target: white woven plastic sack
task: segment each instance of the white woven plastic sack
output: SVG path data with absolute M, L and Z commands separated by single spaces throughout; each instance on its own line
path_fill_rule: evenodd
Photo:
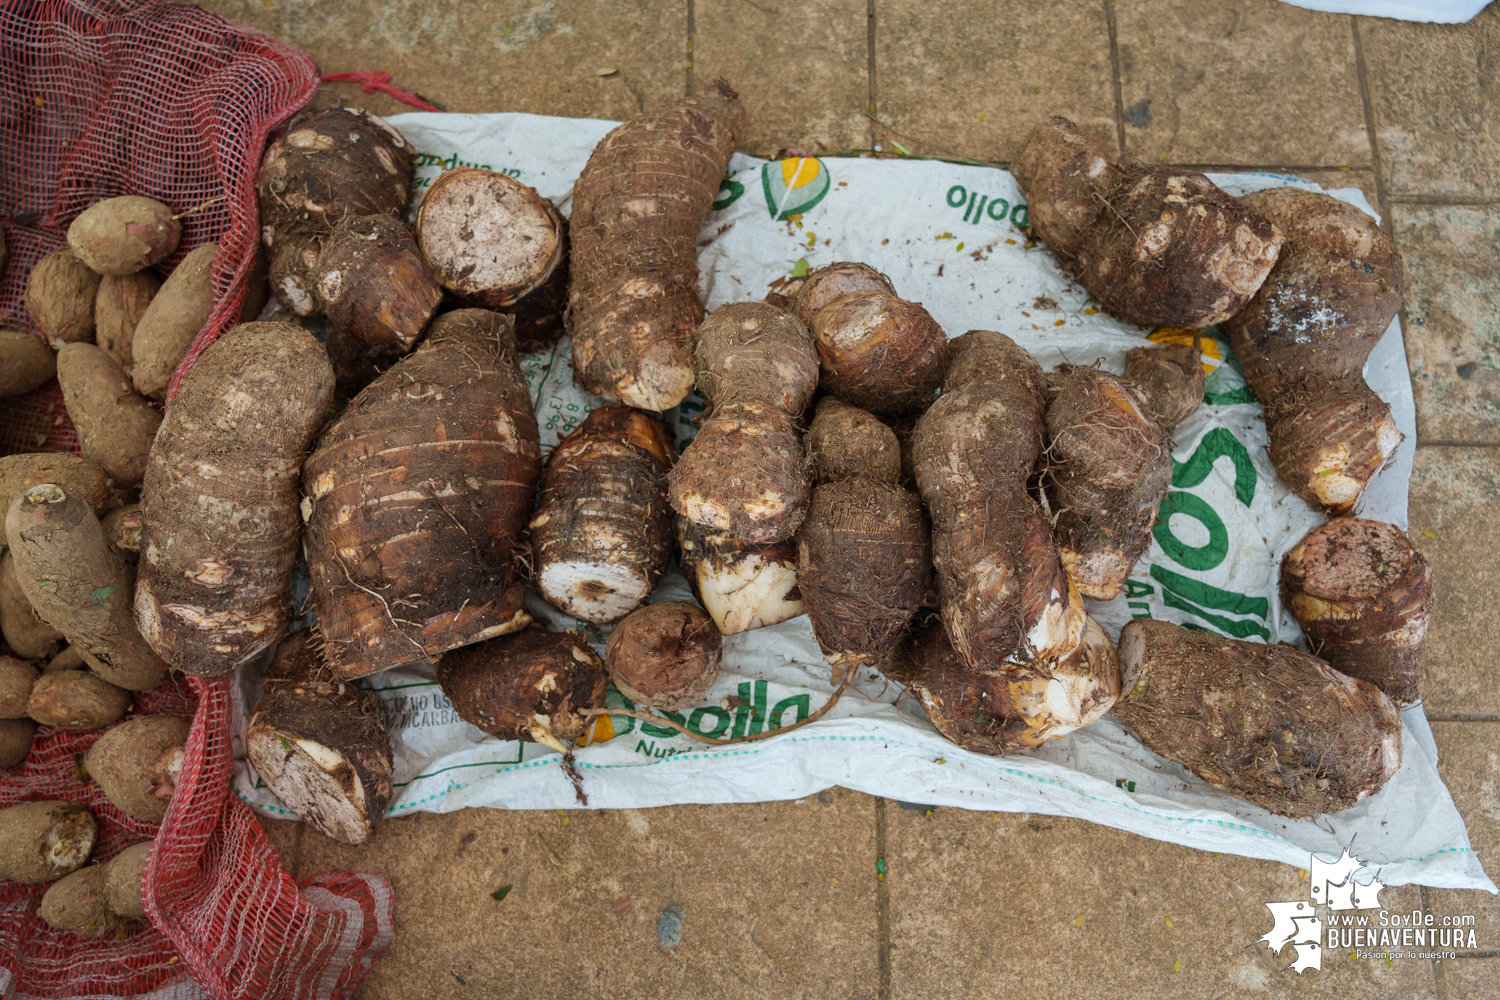
M 1489 4 L 1490 0 L 1281 0 L 1291 5 L 1322 12 L 1378 17 L 1420 22 L 1455 24 L 1468 22 Z
M 1345 812 L 1292 822 L 1233 798 L 1146 750 L 1111 717 L 1029 754 L 993 758 L 963 751 L 937 735 L 913 698 L 867 669 L 823 720 L 783 736 L 716 750 L 661 726 L 624 716 L 602 717 L 576 756 L 590 807 L 644 807 L 674 803 L 745 802 L 802 797 L 835 784 L 907 801 L 968 808 L 1069 815 L 1193 847 L 1307 865 L 1310 850 L 1336 855 L 1353 840 L 1384 882 L 1495 889 L 1470 849 L 1464 825 L 1436 771 L 1436 751 L 1419 705 L 1405 714 L 1403 767 L 1382 791 Z M 1103 314 L 1021 230 L 1026 209 L 1018 187 L 1006 171 L 938 162 L 853 159 L 759 161 L 737 155 L 698 241 L 703 296 L 708 307 L 763 297 L 771 280 L 839 260 L 862 260 L 884 271 L 904 297 L 922 302 L 952 337 L 974 328 L 1002 331 L 1029 349 L 1046 368 L 1066 359 L 1122 371 L 1125 352 L 1146 334 Z M 1114 636 L 1130 617 L 1149 616 L 1254 640 L 1301 642 L 1300 629 L 1281 607 L 1276 584 L 1280 556 L 1322 518 L 1278 482 L 1267 459 L 1264 423 L 1225 340 L 1207 343 L 1207 403 L 1174 432 L 1176 469 L 1167 514 L 1123 595 L 1089 610 Z M 466 807 L 567 808 L 579 805 L 558 754 L 537 745 L 497 741 L 458 719 L 427 668 L 401 668 L 366 680 L 381 696 L 396 732 L 396 814 Z M 611 123 L 530 116 L 408 114 L 392 120 L 423 153 L 419 187 L 445 168 L 466 164 L 507 171 L 570 211 L 572 183 Z M 816 710 L 831 694 L 830 676 L 805 617 L 724 639 L 722 675 L 701 705 L 676 717 L 704 736 L 737 736 L 789 725 Z M 1414 406 L 1399 328 L 1393 324 L 1370 359 L 1366 378 L 1391 407 L 1406 441 L 1367 491 L 1357 513 L 1406 527 L 1406 500 L 1415 440 Z M 523 361 L 548 449 L 597 403 L 572 384 L 568 341 Z M 271 815 L 288 815 L 242 759 L 234 783 L 244 800 Z M 584 630 L 601 651 L 608 630 L 580 624 L 531 595 L 530 610 L 547 628 Z M 1231 193 L 1284 184 L 1317 188 L 1296 178 L 1244 174 L 1213 177 Z M 703 405 L 692 397 L 669 416 L 685 444 Z M 674 571 L 652 600 L 692 599 L 684 579 Z M 258 680 L 246 676 L 239 696 L 253 706 Z M 1357 189 L 1333 193 L 1371 212 Z M 1182 335 L 1159 330 L 1158 343 Z M 610 706 L 628 704 L 611 689 Z

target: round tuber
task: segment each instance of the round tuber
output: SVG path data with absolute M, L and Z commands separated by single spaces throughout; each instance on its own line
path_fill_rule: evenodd
M 181 260 L 143 312 L 134 329 L 131 348 L 133 362 L 131 376 L 135 388 L 141 395 L 158 400 L 164 399 L 174 373 L 202 329 L 212 310 L 214 298 L 213 267 L 218 248 L 216 243 L 208 243 L 194 249 Z
M 1112 191 L 1121 179 L 1121 172 L 1100 142 L 1065 118 L 1053 116 L 1032 128 L 1010 169 L 1026 196 L 1026 216 L 1029 224 L 1052 251 L 1065 261 L 1074 259 Z
M 13 330 L 0 330 L 0 397 L 22 395 L 33 391 L 52 379 L 56 373 L 56 362 L 53 350 L 39 337 Z
M 78 215 L 67 229 L 67 240 L 70 248 L 79 259 L 100 275 L 125 275 L 141 271 L 164 260 L 176 249 L 181 232 L 181 226 L 170 208 L 152 199 L 138 196 L 121 196 L 97 202 Z
M 909 302 L 887 291 L 863 290 L 850 293 L 824 306 L 814 315 L 810 328 L 821 360 L 821 387 L 850 403 L 880 415 L 923 411 L 931 402 L 949 361 L 946 333 L 919 303 Z
M 70 250 L 65 248 L 46 255 L 33 266 L 26 287 L 26 305 L 28 313 L 37 330 L 55 351 L 65 343 L 93 341 L 95 335 L 94 304 L 100 277 Z
M 102 735 L 89 749 L 84 760 L 84 767 L 90 777 L 97 782 L 110 802 L 131 818 L 158 823 L 163 819 L 175 785 L 175 778 L 164 773 L 161 765 L 171 750 L 180 751 L 185 744 L 191 727 L 190 720 L 166 715 L 148 715 L 134 717 Z
M 69 670 L 44 673 L 33 685 L 28 704 L 28 715 L 38 723 L 72 731 L 102 729 L 119 721 L 130 708 L 131 700 L 129 692 L 106 681 L 93 672 L 86 670 Z
M 403 222 L 389 215 L 346 216 L 327 237 L 317 261 L 316 276 L 318 298 L 330 322 L 374 350 L 386 353 L 404 353 L 412 349 L 441 301 L 442 291 Z
M 17 578 L 13 556 L 8 550 L 0 554 L 0 634 L 15 653 L 29 660 L 39 660 L 52 656 L 65 642 L 63 634 L 40 619 L 23 591 Z
M 0 719 L 16 719 L 25 718 L 32 687 L 40 675 L 36 668 L 25 661 L 9 656 L 0 655 Z
M 707 613 L 688 602 L 667 602 L 641 607 L 621 621 L 611 634 L 606 647 L 605 662 L 610 677 L 619 691 L 632 701 L 675 712 L 699 703 L 717 678 L 720 665 L 722 638 Z
M 355 108 L 334 108 L 309 114 L 296 120 L 268 143 L 255 180 L 262 224 L 281 234 L 325 235 L 347 216 L 398 215 L 406 211 L 415 170 L 415 154 L 400 132 L 379 117 Z
M 37 723 L 29 718 L 21 719 L 0 719 L 0 768 L 9 768 L 23 762 L 29 754 L 37 727 Z

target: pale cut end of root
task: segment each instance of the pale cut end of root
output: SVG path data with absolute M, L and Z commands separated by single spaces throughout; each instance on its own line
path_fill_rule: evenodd
M 97 823 L 91 812 L 79 808 L 67 812 L 61 819 L 49 826 L 45 836 L 44 863 L 53 870 L 59 872 L 70 872 L 80 867 L 93 849 L 97 835 Z
M 693 387 L 695 376 L 691 363 L 680 349 L 669 345 L 656 345 L 643 353 L 638 359 L 636 371 L 622 374 L 615 384 L 621 402 L 640 409 L 659 413 L 678 405 Z
M 548 564 L 538 576 L 537 587 L 546 599 L 560 609 L 576 618 L 597 623 L 615 622 L 645 601 L 651 591 L 649 581 L 626 567 L 590 562 L 568 561 Z
M 1083 596 L 1097 600 L 1111 600 L 1117 595 L 1134 566 L 1134 562 L 1127 562 L 1121 552 L 1115 549 L 1105 549 L 1093 552 L 1085 559 L 1079 553 L 1066 545 L 1059 545 L 1059 553 L 1068 578 Z
M 796 573 L 794 565 L 783 562 L 769 562 L 756 554 L 717 570 L 706 563 L 699 564 L 697 576 L 700 598 L 721 633 L 726 635 L 744 632 L 788 620 L 804 613 L 802 601 L 788 598 L 796 586 Z
M 722 530 L 729 530 L 732 522 L 728 510 L 716 500 L 695 491 L 687 491 L 682 494 L 680 513 L 689 520 L 697 524 Z
M 538 714 L 533 716 L 533 720 L 530 727 L 530 735 L 535 742 L 554 750 L 566 756 L 569 752 L 567 747 L 552 733 L 550 717 Z
M 373 825 L 367 813 L 364 791 L 358 774 L 338 751 L 318 743 L 268 731 L 251 732 L 247 740 L 247 753 L 265 783 L 289 810 L 333 839 L 349 844 L 363 843 L 373 833 Z M 352 787 L 347 788 L 334 771 L 349 775 Z

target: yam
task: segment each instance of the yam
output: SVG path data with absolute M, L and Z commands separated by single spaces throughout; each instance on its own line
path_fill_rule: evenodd
M 1174 344 L 1160 348 L 1132 348 L 1126 355 L 1124 382 L 1141 405 L 1162 428 L 1170 428 L 1190 417 L 1203 402 L 1207 377 L 1202 364 L 1201 335 L 1195 335 L 1194 344 Z
M 151 271 L 141 271 L 133 274 L 103 277 L 100 283 L 95 300 L 96 342 L 128 372 L 134 363 L 133 347 L 135 331 L 151 302 L 162 286 L 160 281 Z
M 47 661 L 44 672 L 52 672 L 62 670 L 75 670 L 88 669 L 89 665 L 85 660 L 80 649 L 71 645 L 65 647 Z
M 669 474 L 669 500 L 675 511 L 696 523 L 760 545 L 790 538 L 804 517 L 811 487 L 797 421 L 817 386 L 818 370 L 816 353 L 807 329 L 791 314 L 767 303 L 730 303 L 714 312 L 699 329 L 693 356 L 698 386 L 713 408 L 698 433 Z
M 106 681 L 91 671 L 76 670 L 44 673 L 33 686 L 28 704 L 28 716 L 40 724 L 72 731 L 102 729 L 119 721 L 130 708 L 131 698 L 127 691 Z
M 118 503 L 111 489 L 111 481 L 104 471 L 94 463 L 78 456 L 58 453 L 32 453 L 0 457 L 0 508 L 7 511 L 17 497 L 31 487 L 47 483 L 56 484 L 83 497 L 93 512 L 100 516 Z
M 50 253 L 35 264 L 29 276 L 26 287 L 26 306 L 29 317 L 39 333 L 55 351 L 65 343 L 93 341 L 95 335 L 94 304 L 100 277 L 69 249 L 64 248 Z
M 598 143 L 574 188 L 570 233 L 573 244 L 568 319 L 576 378 L 584 388 L 608 400 L 660 412 L 677 405 L 693 386 L 694 367 L 689 355 L 694 331 L 704 317 L 698 294 L 696 239 L 746 124 L 737 94 L 721 79 L 702 93 L 657 107 L 617 127 Z
M 1128 382 L 1096 368 L 1064 364 L 1055 369 L 1046 417 L 1048 461 L 1043 480 L 1054 521 L 1054 532 L 1068 576 L 1085 596 L 1103 601 L 1114 598 L 1151 542 L 1151 531 L 1172 481 L 1171 437 L 1137 401 Z
M 23 762 L 29 754 L 37 727 L 37 723 L 29 718 L 20 719 L 0 719 L 0 768 L 10 768 Z
M 101 519 L 101 528 L 110 547 L 123 559 L 131 563 L 137 562 L 140 554 L 142 523 L 141 508 L 139 504 L 130 504 L 110 511 Z
M 666 476 L 676 452 L 667 426 L 653 414 L 623 406 L 595 408 L 551 453 L 542 475 L 536 514 L 530 521 L 533 581 L 543 598 L 573 617 L 600 623 L 616 621 L 646 601 L 671 563 L 672 512 L 666 498 Z
M 56 375 L 56 362 L 53 350 L 39 337 L 13 330 L 0 330 L 0 397 L 23 395 L 41 387 Z
M 792 539 L 766 544 L 757 544 L 700 526 L 680 516 L 676 519 L 680 567 L 720 633 L 728 635 L 776 624 L 806 613 L 797 584 L 796 547 Z
M 1123 174 L 1100 142 L 1064 117 L 1053 116 L 1032 128 L 1010 169 L 1025 194 L 1027 222 L 1053 252 L 1065 261 L 1076 258 L 1084 241 Z
M 132 920 L 147 920 L 143 897 L 144 869 L 149 860 L 155 842 L 150 840 L 137 843 L 127 848 L 104 865 L 106 898 L 109 910 L 117 917 Z
M 42 897 L 38 912 L 40 918 L 54 928 L 88 938 L 111 936 L 121 929 L 123 923 L 109 912 L 104 865 L 95 864 L 72 872 L 52 885 Z
M 412 349 L 440 303 L 443 293 L 406 226 L 399 220 L 388 215 L 348 216 L 336 226 L 323 245 L 315 271 L 319 302 L 331 323 L 371 349 L 386 353 L 404 353 Z
M 184 377 L 152 448 L 141 495 L 141 548 L 134 608 L 141 634 L 168 664 L 198 676 L 221 676 L 279 641 L 290 620 L 290 589 L 302 528 L 298 502 L 298 476 L 307 447 L 326 412 L 333 390 L 333 374 L 322 346 L 306 330 L 284 323 L 254 323 L 237 326 L 204 351 Z
M 79 260 L 101 275 L 117 276 L 139 272 L 166 259 L 177 247 L 181 232 L 181 225 L 170 208 L 150 198 L 126 195 L 96 202 L 77 216 L 67 230 L 68 245 Z
M 515 633 L 469 646 L 444 656 L 437 668 L 437 681 L 461 718 L 497 739 L 536 742 L 566 754 L 565 741 L 581 740 L 592 720 L 584 711 L 603 706 L 608 684 L 604 663 L 583 637 L 573 632 L 551 633 L 534 626 Z
M 13 555 L 8 550 L 0 555 L 0 634 L 15 653 L 28 660 L 39 660 L 52 656 L 66 642 L 63 634 L 40 619 L 23 591 L 17 578 Z
M 18 719 L 27 717 L 27 708 L 33 684 L 40 675 L 35 667 L 25 661 L 9 656 L 0 655 L 0 719 Z
M 868 413 L 827 396 L 819 405 L 809 436 L 822 442 L 816 463 L 822 482 L 814 489 L 808 513 L 797 535 L 797 584 L 816 637 L 829 664 L 840 667 L 883 663 L 894 649 L 931 584 L 931 535 L 919 498 L 899 484 L 899 447 L 893 434 Z
M 295 120 L 268 143 L 257 174 L 256 187 L 262 224 L 280 234 L 323 237 L 347 216 L 401 215 L 410 201 L 416 154 L 397 129 L 376 116 L 355 108 L 336 108 L 314 112 Z
M 932 400 L 948 363 L 948 340 L 943 330 L 922 306 L 885 291 L 865 290 L 850 293 L 828 304 L 815 314 L 810 328 L 816 344 L 821 364 L 820 386 L 849 403 L 881 415 L 923 411 Z
M 469 304 L 498 309 L 512 306 L 544 284 L 564 258 L 565 226 L 555 207 L 532 188 L 503 173 L 464 166 L 444 171 L 431 183 L 417 211 L 416 228 L 421 251 L 439 284 Z
M 1416 703 L 1422 695 L 1422 672 L 1419 657 L 1430 628 L 1433 600 L 1433 581 L 1430 563 L 1399 528 L 1382 522 L 1340 517 L 1311 530 L 1281 561 L 1282 600 L 1301 624 L 1311 650 L 1336 670 L 1379 687 L 1399 708 Z
M 1276 188 L 1247 194 L 1239 201 L 1275 224 L 1287 239 L 1275 269 L 1250 303 L 1224 327 L 1253 391 L 1264 407 L 1272 463 L 1282 481 L 1304 501 L 1338 516 L 1352 511 L 1368 481 L 1385 465 L 1402 439 L 1387 404 L 1371 391 L 1361 375 L 1368 356 L 1401 306 L 1405 268 L 1398 248 L 1371 216 L 1328 195 L 1291 188 Z
M 323 433 L 303 467 L 308 557 L 313 599 L 330 662 L 346 677 L 360 677 L 407 662 L 433 659 L 447 650 L 522 628 L 529 622 L 513 551 L 531 512 L 540 463 L 539 432 L 527 383 L 516 366 L 509 318 L 483 310 L 460 310 L 439 316 L 422 346 L 374 380 Z
M 1401 761 L 1401 718 L 1394 704 L 1374 685 L 1340 674 L 1318 658 L 1285 646 L 1245 642 L 1150 619 L 1134 619 L 1125 625 L 1118 645 L 1124 692 L 1113 711 L 1147 748 L 1197 775 L 1209 784 L 1275 814 L 1301 819 L 1345 809 L 1377 791 L 1399 769 Z
M 53 881 L 81 867 L 93 849 L 98 831 L 97 821 L 91 811 L 82 802 L 43 800 L 14 805 L 0 810 L 0 879 L 27 884 Z
M 90 777 L 97 782 L 110 802 L 129 817 L 150 822 L 161 822 L 176 784 L 168 781 L 159 766 L 164 756 L 174 749 L 180 750 L 186 743 L 191 726 L 190 720 L 166 715 L 147 715 L 135 717 L 107 731 L 89 748 L 84 760 L 84 767 Z
M 135 571 L 106 543 L 101 526 L 80 496 L 48 483 L 29 490 L 12 504 L 6 520 L 19 586 L 40 617 L 63 633 L 104 680 L 128 690 L 150 690 L 165 680 L 162 663 L 133 624 L 131 610 Z
M 216 243 L 208 243 L 194 249 L 180 261 L 148 305 L 136 325 L 132 341 L 132 380 L 137 393 L 155 400 L 164 400 L 175 371 L 201 331 L 212 310 L 214 300 L 213 267 L 218 248 Z
M 617 689 L 632 701 L 670 711 L 683 710 L 699 703 L 717 678 L 721 659 L 722 638 L 707 613 L 688 602 L 666 602 L 638 608 L 615 626 L 606 646 L 605 665 Z
M 364 843 L 372 836 L 393 793 L 391 740 L 376 696 L 341 677 L 307 632 L 298 632 L 284 640 L 262 682 L 262 694 L 253 711 L 246 735 L 246 754 L 263 781 L 292 812 L 333 839 L 350 844 Z
M 139 485 L 143 479 L 151 446 L 162 419 L 161 413 L 133 390 L 131 378 L 107 352 L 93 344 L 67 344 L 58 352 L 58 379 L 69 416 L 78 435 L 83 456 L 101 467 L 120 488 L 129 489 Z

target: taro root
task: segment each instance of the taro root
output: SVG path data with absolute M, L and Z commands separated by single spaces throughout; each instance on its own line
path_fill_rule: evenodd
M 93 513 L 102 516 L 106 510 L 117 504 L 109 477 L 96 464 L 78 456 L 54 453 L 34 453 L 0 457 L 0 511 L 7 511 L 17 496 L 34 486 L 49 483 L 61 486 L 84 497 Z
M 306 237 L 291 233 L 276 233 L 268 226 L 264 230 L 263 241 L 269 255 L 269 269 L 268 278 L 273 294 L 283 307 L 300 317 L 314 316 L 321 311 L 317 282 L 317 269 L 322 243 L 321 238 Z
M 110 547 L 122 558 L 128 562 L 135 563 L 139 559 L 141 543 L 142 517 L 140 504 L 130 504 L 110 511 L 101 520 L 101 528 Z
M 136 328 L 161 286 L 160 280 L 148 270 L 132 274 L 102 277 L 95 299 L 96 342 L 123 368 L 128 371 L 134 364 L 133 346 Z
M 1338 673 L 1320 659 L 1285 646 L 1249 643 L 1150 619 L 1135 619 L 1125 625 L 1118 646 L 1124 691 L 1114 713 L 1154 752 L 1190 770 L 1211 785 L 1278 815 L 1303 818 L 1345 809 L 1378 790 L 1399 768 L 1401 761 L 1401 719 L 1395 705 L 1374 685 Z
M 605 664 L 617 690 L 633 701 L 673 712 L 698 704 L 717 678 L 721 657 L 722 638 L 707 613 L 687 602 L 667 602 L 639 608 L 617 624 L 606 645 Z
M 1275 269 L 1249 305 L 1224 326 L 1249 383 L 1264 407 L 1271 461 L 1283 483 L 1306 502 L 1336 515 L 1350 513 L 1370 479 L 1385 465 L 1402 439 L 1386 403 L 1371 391 L 1361 374 L 1369 354 L 1401 307 L 1405 268 L 1398 248 L 1369 215 L 1324 193 L 1277 187 L 1245 195 L 1239 201 L 1275 224 L 1288 239 Z
M 184 377 L 153 445 L 141 495 L 142 531 L 134 616 L 143 636 L 168 664 L 199 676 L 222 676 L 277 642 L 289 624 L 291 579 L 302 536 L 297 479 L 308 444 L 325 415 L 333 390 L 333 374 L 322 346 L 305 329 L 285 323 L 253 323 L 236 326 L 203 352 Z
M 1061 365 L 1052 373 L 1053 386 L 1046 417 L 1048 460 L 1044 481 L 1054 520 L 1054 532 L 1068 576 L 1086 597 L 1107 601 L 1117 595 L 1140 556 L 1147 550 L 1160 505 L 1166 497 L 1173 471 L 1170 437 L 1134 397 L 1126 381 L 1092 367 Z
M 1054 116 L 1033 127 L 1010 169 L 1027 198 L 1026 220 L 1052 251 L 1064 260 L 1074 259 L 1110 194 L 1123 175 L 1101 143 L 1065 118 Z
M 1427 560 L 1399 528 L 1382 522 L 1340 517 L 1315 528 L 1283 557 L 1281 573 L 1282 599 L 1301 624 L 1311 651 L 1339 671 L 1379 687 L 1397 706 L 1409 706 L 1421 698 L 1421 669 L 1419 657 L 1429 631 L 1433 599 L 1432 570 Z
M 19 719 L 27 716 L 27 708 L 32 687 L 39 675 L 35 667 L 25 661 L 9 656 L 0 655 L 0 719 Z
M 135 587 L 135 571 L 106 543 L 101 526 L 82 497 L 55 485 L 46 484 L 31 488 L 13 503 L 5 521 L 19 587 L 40 617 L 64 634 L 103 679 L 128 690 L 150 690 L 166 679 L 160 659 L 137 630 L 132 619 L 131 602 Z
M 821 483 L 814 489 L 808 512 L 797 534 L 797 583 L 821 649 L 830 664 L 841 667 L 881 663 L 890 656 L 929 587 L 932 573 L 930 531 L 918 497 L 900 485 L 899 446 L 893 434 L 868 413 L 828 396 L 819 403 L 808 439 L 820 442 L 815 461 Z
M 53 881 L 81 867 L 93 849 L 98 830 L 94 814 L 81 802 L 44 800 L 29 802 L 0 809 L 0 879 L 29 884 Z
M 28 704 L 28 716 L 40 724 L 72 731 L 100 729 L 110 726 L 124 717 L 131 704 L 129 692 L 104 680 L 92 671 L 70 670 L 44 673 L 33 685 Z
M 393 794 L 391 739 L 376 696 L 346 680 L 322 655 L 317 643 L 305 630 L 284 640 L 262 681 L 262 694 L 253 711 L 246 735 L 246 754 L 264 783 L 292 812 L 333 839 L 350 844 L 364 843 L 374 832 Z
M 131 379 L 112 356 L 94 344 L 67 344 L 57 353 L 58 378 L 67 410 L 78 436 L 83 456 L 101 467 L 120 488 L 134 488 L 142 482 L 152 442 L 162 421 L 162 414 L 146 399 L 133 391 Z
M 91 342 L 95 336 L 94 303 L 101 277 L 68 249 L 60 249 L 44 257 L 35 264 L 28 278 L 25 295 L 28 314 L 39 333 L 55 351 L 65 343 Z
M 806 326 L 811 330 L 814 318 L 823 307 L 846 295 L 859 291 L 877 291 L 895 295 L 895 289 L 887 277 L 868 265 L 853 261 L 834 263 L 813 271 L 804 277 L 785 279 L 773 284 L 773 289 L 779 286 L 788 303 L 782 307 L 789 309 Z
M 552 451 L 542 477 L 537 511 L 530 523 L 533 551 L 532 578 L 544 598 L 570 615 L 591 622 L 614 622 L 646 601 L 671 561 L 672 511 L 666 500 L 666 475 L 676 451 L 666 426 L 657 416 L 624 406 L 598 407 Z
M 406 210 L 415 169 L 415 154 L 397 130 L 380 118 L 358 109 L 338 108 L 311 113 L 294 121 L 268 143 L 255 181 L 262 224 L 281 234 L 325 235 L 347 216 L 398 215 Z
M 78 215 L 67 229 L 67 241 L 74 254 L 89 267 L 101 275 L 125 275 L 141 271 L 165 259 L 176 249 L 181 232 L 181 226 L 170 208 L 152 199 L 138 196 L 121 196 L 97 202 Z
M 485 169 L 462 167 L 445 171 L 432 182 L 418 209 L 416 226 L 420 247 L 438 283 L 468 303 L 497 309 L 512 306 L 546 282 L 562 261 L 566 243 L 564 223 L 554 206 L 530 187 L 505 174 Z
M 919 303 L 909 302 L 887 291 L 863 290 L 850 293 L 824 306 L 814 316 L 810 327 L 821 363 L 820 385 L 847 402 L 880 415 L 923 411 L 931 402 L 948 363 L 948 341 L 945 332 Z
M 1132 348 L 1126 355 L 1124 383 L 1130 388 L 1137 401 L 1162 428 L 1171 428 L 1193 414 L 1203 402 L 1206 378 L 1202 363 L 1201 337 L 1195 336 L 1194 344 L 1174 344 L 1160 348 Z
M 318 258 L 316 274 L 318 296 L 324 312 L 332 324 L 377 352 L 403 353 L 412 349 L 440 302 L 443 294 L 405 225 L 394 217 L 384 215 L 348 216 L 329 235 Z
M 21 719 L 0 719 L 0 768 L 9 768 L 23 762 L 29 754 L 37 727 L 37 723 L 29 718 Z
M 135 717 L 109 730 L 90 747 L 84 759 L 84 767 L 90 777 L 99 784 L 109 801 L 130 817 L 151 822 L 162 821 L 175 786 L 175 776 L 165 773 L 171 760 L 180 758 L 191 727 L 189 720 L 166 715 L 147 715 Z
M 570 228 L 572 251 L 568 317 L 576 379 L 584 388 L 608 400 L 659 412 L 677 405 L 693 386 L 695 368 L 689 355 L 694 333 L 704 315 L 698 295 L 696 240 L 746 123 L 737 94 L 721 79 L 699 94 L 660 106 L 618 126 L 598 143 L 575 185 Z
M 158 400 L 164 399 L 174 373 L 201 331 L 212 310 L 214 300 L 213 267 L 218 248 L 217 244 L 209 243 L 198 247 L 186 255 L 168 277 L 136 323 L 131 344 L 132 360 L 131 377 L 137 393 Z
M 609 681 L 602 661 L 583 637 L 571 632 L 552 633 L 533 626 L 519 632 L 472 645 L 444 656 L 437 667 L 437 680 L 461 718 L 497 739 L 536 742 L 566 754 L 565 742 L 581 739 L 592 720 L 582 713 L 603 705 Z
M 797 582 L 796 547 L 792 539 L 766 544 L 753 543 L 696 524 L 680 516 L 676 520 L 680 566 L 694 592 L 723 636 L 776 624 L 801 615 L 805 612 Z
M 713 407 L 700 431 L 669 474 L 669 500 L 677 512 L 697 524 L 755 543 L 772 543 L 791 537 L 805 514 L 811 486 L 796 423 L 818 385 L 818 359 L 807 329 L 792 314 L 766 303 L 734 303 L 717 309 L 700 327 L 694 353 L 698 386 Z
M 514 551 L 531 511 L 540 463 L 539 433 L 528 386 L 515 363 L 510 319 L 485 310 L 460 310 L 439 316 L 422 346 L 374 380 L 322 434 L 303 468 L 311 592 L 330 662 L 346 677 L 365 676 L 406 662 L 430 660 L 453 648 L 523 628 L 529 621 Z
M 53 350 L 39 337 L 17 331 L 0 330 L 0 397 L 26 394 L 49 382 L 56 374 L 56 362 Z
M 39 618 L 17 580 L 13 555 L 8 550 L 0 554 L 0 634 L 15 653 L 28 660 L 40 660 L 51 656 L 66 642 L 63 634 Z
M 974 752 L 996 755 L 1033 748 L 1099 719 L 1114 700 L 1100 693 L 1118 692 L 1118 671 L 1114 648 L 1101 628 L 1089 618 L 1077 647 L 1067 656 L 1049 665 L 1008 666 L 1002 669 L 972 669 L 953 648 L 941 623 L 935 619 L 903 640 L 886 675 L 911 690 L 938 731 L 951 742 Z

